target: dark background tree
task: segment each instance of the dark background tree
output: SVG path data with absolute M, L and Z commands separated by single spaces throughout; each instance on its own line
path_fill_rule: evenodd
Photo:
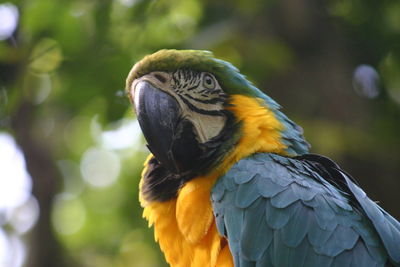
M 0 212 L 2 229 L 11 237 L 17 235 L 28 245 L 25 266 L 165 266 L 164 261 L 141 215 L 137 194 L 139 176 L 147 151 L 128 101 L 124 95 L 124 81 L 131 66 L 145 55 L 162 48 L 189 48 L 212 50 L 217 57 L 231 61 L 258 86 L 282 105 L 286 114 L 302 125 L 313 152 L 328 155 L 355 177 L 368 194 L 396 217 L 400 219 L 400 196 L 400 137 L 400 4 L 395 0 L 361 0 L 343 1 L 290 0 L 272 1 L 259 0 L 213 1 L 189 0 L 156 1 L 140 0 L 63 1 L 43 0 L 21 0 L 0 4 L 1 8 L 13 6 L 19 11 L 18 25 L 13 34 L 5 37 L 0 43 L 0 131 L 12 134 L 25 155 L 26 167 L 33 180 L 32 193 L 40 207 L 40 216 L 32 230 L 26 234 L 18 234 L 12 220 Z M 362 69 L 357 83 L 366 85 L 354 89 L 353 73 L 359 64 L 370 64 L 380 75 L 380 81 L 375 81 L 373 75 Z

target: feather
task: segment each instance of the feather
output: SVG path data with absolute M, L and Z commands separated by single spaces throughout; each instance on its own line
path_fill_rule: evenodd
M 240 251 L 239 242 L 241 237 L 240 235 L 243 223 L 244 215 L 242 211 L 232 208 L 231 209 L 227 209 L 225 214 L 224 215 L 224 221 L 226 229 L 229 242 L 230 249 L 233 253 L 237 253 Z
M 318 205 L 314 207 L 315 215 L 317 222 L 322 229 L 327 230 L 332 230 L 336 227 L 337 223 L 337 222 L 334 211 L 332 209 L 321 195 L 317 195 L 315 198 L 316 201 L 318 201 Z
M 301 243 L 298 247 L 293 248 L 289 248 L 289 254 L 286 266 L 291 267 L 297 267 L 302 266 L 306 267 L 305 262 L 306 257 L 309 252 L 310 249 L 312 249 L 307 239 L 303 239 Z
M 352 252 L 353 261 L 354 265 L 359 266 L 369 266 L 374 267 L 372 266 L 377 266 L 378 264 L 368 253 L 363 243 L 358 241 Z M 383 264 L 380 265 L 383 266 Z
M 290 186 L 294 193 L 298 198 L 299 199 L 306 201 L 308 201 L 315 197 L 315 195 L 318 193 L 314 190 L 310 190 L 310 187 L 308 187 L 300 185 L 296 180 L 296 182 L 291 184 Z
M 255 267 L 256 265 L 256 263 L 254 262 L 249 261 L 242 257 L 241 256 L 240 263 L 238 266 L 243 267 Z
M 332 264 L 332 267 L 350 267 L 355 265 L 352 265 L 352 260 L 353 260 L 351 251 L 349 250 L 342 252 L 341 254 L 336 257 L 335 258 Z
M 212 201 L 219 201 L 223 198 L 225 191 L 224 183 L 225 185 L 225 183 L 220 182 L 215 184 L 212 190 L 211 197 Z M 227 180 L 231 180 L 229 179 L 223 179 L 223 181 Z
M 333 200 L 337 206 L 341 208 L 342 209 L 349 211 L 352 211 L 353 209 L 349 204 L 344 201 L 346 200 L 338 199 L 333 199 Z
M 353 227 L 353 228 L 361 237 L 364 242 L 370 247 L 377 247 L 382 246 L 381 240 L 380 242 L 377 232 L 372 228 L 372 227 L 371 223 L 364 219 L 365 220 L 354 222 Z
M 310 218 L 310 223 L 309 230 L 307 234 L 308 239 L 314 248 L 315 247 L 320 247 L 324 246 L 327 241 L 332 234 L 334 232 L 330 230 L 325 230 L 320 227 L 315 218 L 315 216 L 314 216 Z
M 242 231 L 240 239 L 240 246 L 242 254 L 244 258 L 251 261 L 255 261 L 259 260 L 271 242 L 273 237 L 272 230 L 266 223 L 265 214 L 265 199 L 259 199 L 251 205 L 247 210 L 246 208 L 244 219 Z
M 250 206 L 256 199 L 260 198 L 257 188 L 255 185 L 254 180 L 243 184 L 240 184 L 237 191 L 235 201 L 235 205 L 240 208 L 246 208 Z
M 230 178 L 232 179 L 224 179 L 223 182 L 225 189 L 229 191 L 232 191 L 236 189 L 237 185 L 234 178 Z
M 366 247 L 370 256 L 376 261 L 381 263 L 385 263 L 388 259 L 387 255 L 384 250 L 384 248 L 382 245 L 378 247 L 374 247 L 372 246 L 366 245 Z
M 344 249 L 347 250 L 353 248 L 359 237 L 359 236 L 351 227 L 347 226 L 338 225 L 336 228 L 335 233 L 334 231 L 333 236 L 335 236 L 336 242 L 338 244 Z
M 306 257 L 305 261 L 304 266 L 317 266 L 330 267 L 333 261 L 333 258 L 328 256 L 318 254 L 314 251 L 310 250 Z
M 250 174 L 246 171 L 240 171 L 235 174 L 234 179 L 235 183 L 240 184 L 246 183 L 252 179 L 253 179 L 256 174 L 252 175 L 248 175 Z
M 256 267 L 261 267 L 272 266 L 276 265 L 272 263 L 272 257 L 270 255 L 270 250 L 272 250 L 273 245 L 272 241 L 271 243 L 267 249 L 263 254 L 261 258 L 256 263 Z
M 312 213 L 311 209 L 305 206 L 299 201 L 292 205 L 295 206 L 300 206 L 296 209 L 293 207 L 290 208 L 296 211 L 291 214 L 289 222 L 281 229 L 282 241 L 289 247 L 293 248 L 298 246 L 302 242 L 306 235 L 310 226 L 310 221 L 312 217 Z
M 285 266 L 290 267 L 307 266 L 304 265 L 307 254 L 309 253 L 310 245 L 305 238 L 298 247 L 292 248 L 294 247 L 289 247 L 285 245 L 282 239 L 282 230 L 276 232 L 274 240 L 274 255 L 273 255 L 275 266 Z
M 356 243 L 358 239 L 359 235 L 350 228 L 349 227 L 345 227 L 338 225 L 333 232 L 330 237 L 324 245 L 316 248 L 317 253 L 329 256 L 334 257 L 338 255 L 347 249 L 352 249 Z
M 368 198 L 364 192 L 348 178 L 346 174 L 342 173 L 351 191 L 355 196 L 357 200 L 371 221 L 383 242 L 384 245 L 388 252 L 388 253 L 393 260 L 400 265 L 400 223 L 394 220 L 391 216 L 386 214 L 382 212 L 378 205 Z
M 261 175 L 257 175 L 256 177 L 258 193 L 262 195 L 263 197 L 270 198 L 283 191 L 284 189 L 285 191 L 285 187 L 277 184 L 275 183 L 270 179 L 266 179 L 262 176 Z
M 288 188 L 286 190 L 279 193 L 275 196 L 271 198 L 271 204 L 275 207 L 280 208 L 284 208 L 288 206 L 298 200 L 298 198 L 294 193 L 293 191 Z
M 294 210 L 300 206 L 296 205 L 293 207 L 290 206 L 282 209 L 274 207 L 270 202 L 270 200 L 268 200 L 266 204 L 266 219 L 267 223 L 271 228 L 275 229 L 279 229 L 283 227 L 289 221 L 291 213 L 292 215 L 294 211 Z
M 224 222 L 224 215 L 223 211 L 222 213 L 214 213 L 216 226 L 218 231 L 219 232 L 221 236 L 227 236 L 227 233 Z

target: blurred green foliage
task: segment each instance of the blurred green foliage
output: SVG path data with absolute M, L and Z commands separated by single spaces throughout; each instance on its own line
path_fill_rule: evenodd
M 162 48 L 188 48 L 212 50 L 217 57 L 228 60 L 238 67 L 253 81 L 284 106 L 284 111 L 305 128 L 305 135 L 313 146 L 313 151 L 331 156 L 356 177 L 373 198 L 382 200 L 384 207 L 398 217 L 400 156 L 400 123 L 400 5 L 398 1 L 348 0 L 314 1 L 309 0 L 291 1 L 238 0 L 234 1 L 167 0 L 62 0 L 22 0 L 9 2 L 18 7 L 20 17 L 17 31 L 9 38 L 0 42 L 0 128 L 14 134 L 25 153 L 28 167 L 35 156 L 33 147 L 45 148 L 40 153 L 48 154 L 47 163 L 40 167 L 43 172 L 50 165 L 55 165 L 58 174 L 50 177 L 59 185 L 48 189 L 51 199 L 49 236 L 55 234 L 55 241 L 32 234 L 27 240 L 29 247 L 39 246 L 43 242 L 56 242 L 60 247 L 62 259 L 50 266 L 84 266 L 166 266 L 154 238 L 141 216 L 141 209 L 138 203 L 138 184 L 143 162 L 147 152 L 128 100 L 124 95 L 124 81 L 132 65 L 145 55 Z M 363 98 L 352 90 L 352 71 L 360 63 L 367 63 L 376 67 L 381 74 L 380 95 L 374 99 Z M 42 218 L 47 211 L 40 196 L 44 191 L 32 191 L 41 206 Z M 31 172 L 34 188 L 42 183 L 40 174 Z M 27 266 L 38 266 L 39 260 L 28 257 Z M 23 127 L 17 127 L 27 114 L 30 123 Z M 23 142 L 26 136 L 30 137 L 28 145 Z

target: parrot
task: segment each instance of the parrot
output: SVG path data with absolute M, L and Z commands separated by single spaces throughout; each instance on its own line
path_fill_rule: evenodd
M 143 216 L 154 229 L 154 236 L 169 265 L 175 267 L 202 267 L 327 266 L 400 266 L 400 223 L 366 195 L 354 179 L 337 164 L 327 157 L 310 153 L 310 146 L 304 137 L 302 128 L 284 114 L 280 105 L 255 86 L 231 63 L 214 57 L 212 51 L 164 49 L 146 56 L 135 64 L 130 71 L 126 80 L 126 91 L 147 144 L 150 153 L 145 161 L 139 184 L 139 200 L 143 210 Z

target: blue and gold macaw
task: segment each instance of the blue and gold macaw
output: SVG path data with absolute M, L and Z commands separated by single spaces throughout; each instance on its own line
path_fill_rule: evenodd
M 145 58 L 133 66 L 127 79 L 127 90 L 136 112 L 138 120 L 152 154 L 146 160 L 140 185 L 140 201 L 144 209 L 143 215 L 154 228 L 155 236 L 169 264 L 177 267 L 264 266 L 400 266 L 400 223 L 371 200 L 346 172 L 328 158 L 308 153 L 309 146 L 303 137 L 301 128 L 282 113 L 278 104 L 254 86 L 230 63 L 214 58 L 211 52 L 188 50 L 162 50 Z

